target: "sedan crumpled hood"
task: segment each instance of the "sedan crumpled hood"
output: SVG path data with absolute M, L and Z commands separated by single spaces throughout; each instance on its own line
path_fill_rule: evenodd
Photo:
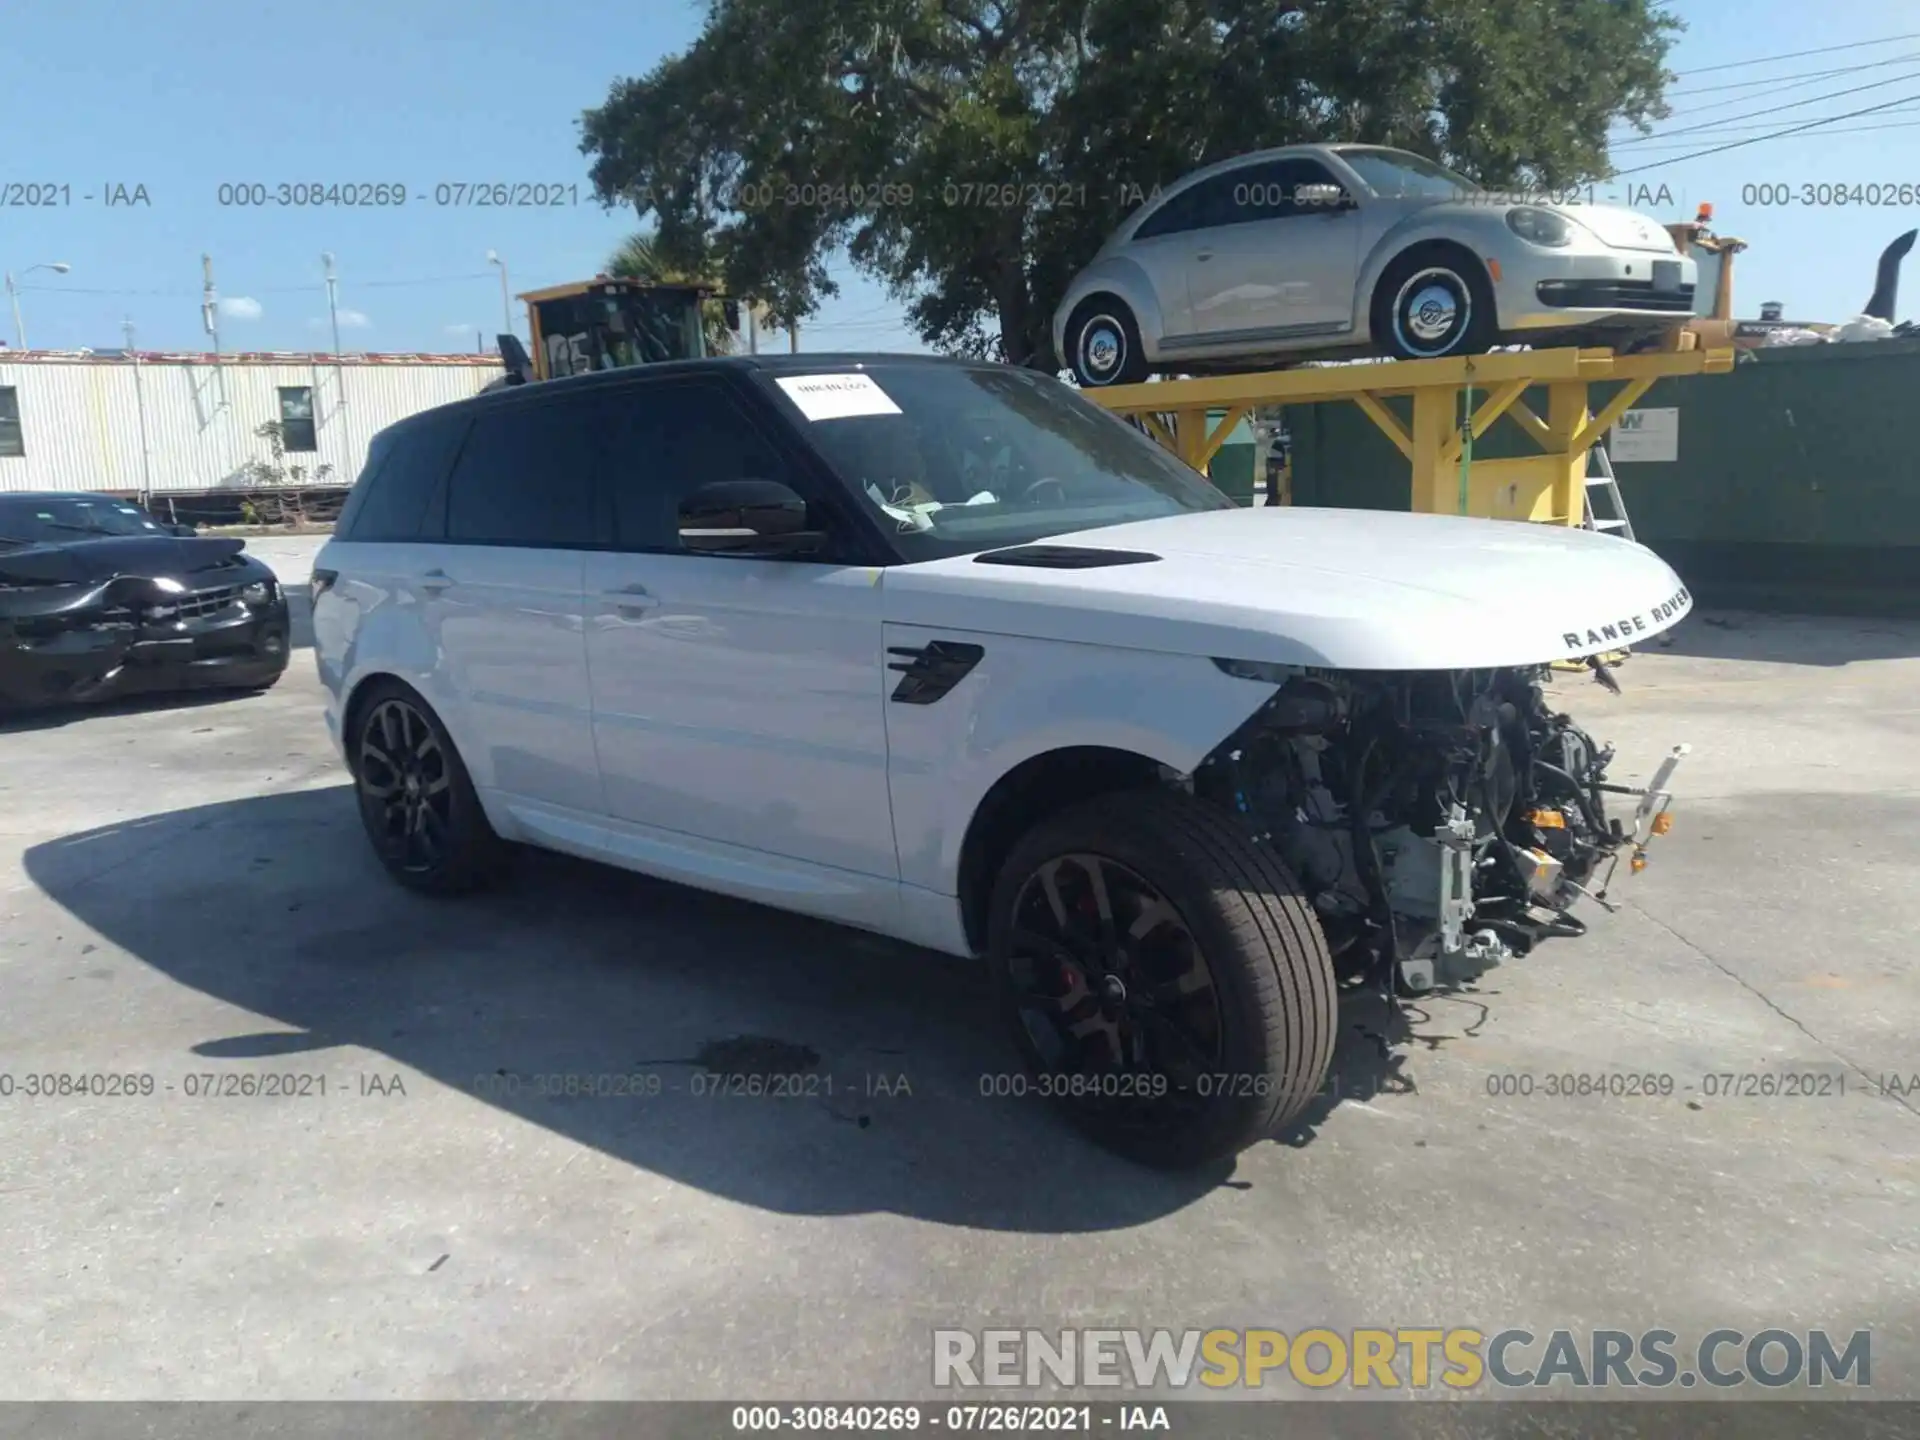
M 233 561 L 244 549 L 245 541 L 234 537 L 151 536 L 102 537 L 0 551 L 0 583 L 27 585 L 84 583 L 126 576 L 175 579 L 192 587 L 203 572 L 234 568 Z
M 984 564 L 969 556 L 891 568 L 883 576 L 886 618 L 896 623 L 1244 660 L 1361 670 L 1461 669 L 1540 664 L 1639 644 L 1673 625 L 1693 608 L 1689 590 L 1665 562 L 1644 547 L 1609 535 L 1543 524 L 1402 513 L 1314 508 L 1263 507 L 1194 513 L 1049 537 L 1047 544 L 1151 552 L 1159 561 L 1073 569 Z

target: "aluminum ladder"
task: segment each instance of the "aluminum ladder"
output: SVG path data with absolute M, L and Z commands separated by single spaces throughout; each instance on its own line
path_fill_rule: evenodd
M 1631 541 L 1636 540 L 1604 443 L 1597 443 L 1589 449 L 1589 471 L 1585 481 L 1583 528 L 1606 533 L 1618 534 Z M 1604 516 L 1597 512 L 1594 502 L 1595 491 L 1602 492 L 1612 512 Z

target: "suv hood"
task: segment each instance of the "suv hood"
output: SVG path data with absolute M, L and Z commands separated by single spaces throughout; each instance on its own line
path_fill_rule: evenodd
M 1642 546 L 1613 536 L 1552 525 L 1394 512 L 1258 507 L 1187 514 L 1053 536 L 1044 545 L 1151 553 L 1153 561 L 1067 569 L 982 562 L 974 555 L 889 568 L 882 581 L 886 619 L 896 623 L 1241 660 L 1361 670 L 1439 670 L 1534 665 L 1614 650 L 1667 630 L 1693 608 L 1688 590 L 1666 562 Z

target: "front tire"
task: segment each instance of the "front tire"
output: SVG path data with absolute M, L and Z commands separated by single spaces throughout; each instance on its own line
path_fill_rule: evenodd
M 1078 384 L 1085 388 L 1103 388 L 1107 386 L 1143 382 L 1149 374 L 1136 320 L 1128 306 L 1111 296 L 1095 296 L 1082 303 L 1071 316 L 1065 334 L 1068 364 Z
M 1481 264 L 1473 257 L 1447 247 L 1417 248 L 1394 260 L 1376 286 L 1372 307 L 1371 325 L 1374 343 L 1396 359 L 1421 359 L 1485 353 L 1495 342 L 1498 333 L 1493 292 Z
M 1103 796 L 1042 823 L 1017 844 L 998 876 L 990 910 L 989 953 L 1000 1008 L 1028 1071 L 1021 1091 L 1058 1099 L 1073 1122 L 1110 1149 L 1157 1168 L 1187 1168 L 1230 1157 L 1295 1120 L 1320 1091 L 1332 1059 L 1337 1019 L 1336 979 L 1323 934 L 1298 884 L 1270 851 L 1255 846 L 1229 816 L 1181 792 L 1149 790 Z
M 393 878 L 406 887 L 424 893 L 448 895 L 481 889 L 499 877 L 509 852 L 487 821 L 466 768 L 441 720 L 418 694 L 398 681 L 374 681 L 374 688 L 358 704 L 348 746 L 360 814 L 377 856 Z

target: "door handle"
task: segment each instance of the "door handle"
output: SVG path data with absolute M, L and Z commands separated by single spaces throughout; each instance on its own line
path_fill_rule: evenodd
M 442 569 L 434 569 L 424 573 L 419 582 L 422 589 L 436 593 L 449 587 L 456 582 Z
M 618 612 L 624 614 L 634 614 L 658 606 L 660 601 L 642 585 L 636 583 L 602 592 L 602 598 Z
M 1214 253 L 1211 249 L 1198 252 L 1195 256 L 1196 261 L 1203 262 L 1212 260 Z

